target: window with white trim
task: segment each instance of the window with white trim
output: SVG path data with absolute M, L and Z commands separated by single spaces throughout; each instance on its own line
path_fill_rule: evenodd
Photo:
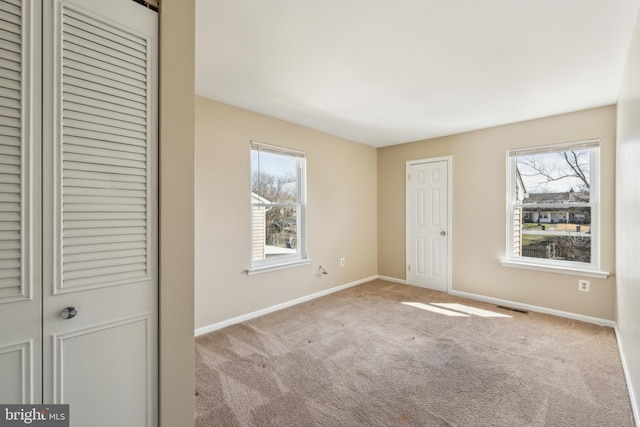
M 306 196 L 305 179 L 306 172 L 305 168 L 306 157 L 304 152 L 252 141 L 251 148 L 251 270 L 270 269 L 299 263 L 306 260 L 305 223 Z
M 599 140 L 591 140 L 572 143 L 512 150 L 508 151 L 508 224 L 507 261 L 570 270 L 599 270 L 599 182 L 598 178 Z

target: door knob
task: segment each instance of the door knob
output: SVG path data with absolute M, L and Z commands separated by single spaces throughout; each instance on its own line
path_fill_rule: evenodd
M 76 316 L 78 312 L 78 310 L 74 307 L 67 307 L 61 311 L 61 317 L 64 319 L 70 319 Z
M 441 237 L 442 236 L 445 236 L 446 234 L 446 233 L 444 230 L 440 232 Z

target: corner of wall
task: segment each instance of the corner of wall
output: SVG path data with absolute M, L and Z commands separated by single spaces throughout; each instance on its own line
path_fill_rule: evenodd
M 160 185 L 159 252 L 159 388 L 159 426 L 184 426 L 193 425 L 194 415 L 194 359 L 195 350 L 193 334 L 194 308 L 194 204 L 193 193 L 194 171 L 194 129 L 195 27 L 195 0 L 162 0 L 160 8 L 160 87 L 159 181 Z

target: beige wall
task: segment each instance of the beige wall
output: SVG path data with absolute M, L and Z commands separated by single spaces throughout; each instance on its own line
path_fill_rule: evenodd
M 637 73 L 640 68 L 640 26 L 637 23 L 628 56 L 619 97 L 618 110 L 617 175 L 616 223 L 618 288 L 617 301 L 617 323 L 622 352 L 627 363 L 629 378 L 629 385 L 635 394 L 635 409 L 636 419 L 640 424 L 640 338 L 640 175 L 640 78 Z
M 195 0 L 162 0 L 160 15 L 160 99 L 159 174 L 160 197 L 159 238 L 159 305 L 159 371 L 159 418 L 161 427 L 186 426 L 193 425 L 194 413 L 194 339 L 193 334 L 194 304 L 193 300 L 194 290 L 194 132 Z
M 376 150 L 377 149 L 196 96 L 195 203 L 196 214 L 195 263 L 195 324 L 199 328 L 347 283 L 376 275 L 377 238 L 376 233 Z M 306 151 L 307 156 L 308 254 L 314 261 L 309 265 L 249 276 L 244 272 L 250 266 L 251 248 L 250 221 L 250 140 Z M 329 274 L 323 276 L 318 274 L 318 265 L 325 267 Z M 339 267 L 339 257 L 346 257 L 346 267 Z
M 615 277 L 604 280 L 589 278 L 592 290 L 588 293 L 578 291 L 578 276 L 501 267 L 498 261 L 506 255 L 506 153 L 507 149 L 596 138 L 601 138 L 601 212 L 602 236 L 601 269 L 614 273 L 614 216 L 615 106 L 590 110 L 445 137 L 382 148 L 378 152 L 378 274 L 405 280 L 405 173 L 406 161 L 451 155 L 453 159 L 452 188 L 453 192 L 452 237 L 452 289 L 470 293 L 610 320 L 614 319 Z

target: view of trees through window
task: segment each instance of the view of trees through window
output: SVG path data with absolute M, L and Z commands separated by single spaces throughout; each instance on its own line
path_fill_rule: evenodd
M 296 192 L 295 190 L 296 178 L 288 174 L 277 176 L 264 173 L 255 172 L 252 177 L 252 192 L 260 196 L 264 210 L 266 231 L 265 240 L 265 244 L 285 248 L 295 248 L 296 243 L 297 207 L 288 207 L 296 204 Z
M 515 241 L 514 250 L 516 256 L 585 263 L 592 263 L 592 223 L 593 203 L 591 193 L 592 148 L 518 155 L 515 159 L 516 187 L 516 197 L 514 201 Z
M 251 166 L 252 164 L 251 177 L 252 209 L 253 261 L 293 255 L 298 253 L 301 205 L 301 187 L 300 183 L 301 175 L 301 163 L 304 159 L 299 156 L 276 152 L 263 149 L 252 149 Z

